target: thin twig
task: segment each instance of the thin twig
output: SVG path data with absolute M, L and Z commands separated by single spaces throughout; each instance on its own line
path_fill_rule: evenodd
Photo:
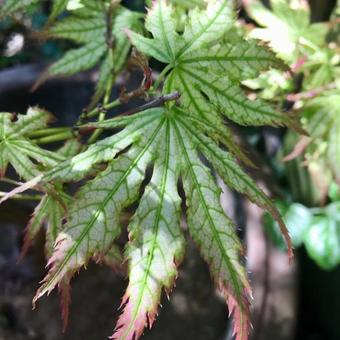
M 0 177 L 0 182 L 2 182 L 10 184 L 17 186 L 21 185 L 24 183 L 17 181 L 16 181 L 6 177 L 2 177 L 1 179 Z
M 41 200 L 42 196 L 40 195 L 29 195 L 17 194 L 9 198 L 16 200 L 30 201 L 29 200 L 37 201 Z M 9 193 L 0 191 L 0 197 L 3 197 L 7 195 Z
M 150 101 L 145 104 L 127 111 L 120 114 L 125 116 L 134 114 L 148 109 L 163 106 L 166 102 L 176 100 L 180 98 L 180 93 L 178 92 L 174 92 L 166 95 L 163 95 Z
M 287 100 L 290 101 L 294 102 L 305 99 L 310 99 L 315 97 L 319 95 L 323 92 L 327 90 L 331 90 L 336 88 L 336 84 L 337 83 L 333 82 L 317 88 L 309 90 L 305 92 L 296 93 L 290 94 L 287 96 Z

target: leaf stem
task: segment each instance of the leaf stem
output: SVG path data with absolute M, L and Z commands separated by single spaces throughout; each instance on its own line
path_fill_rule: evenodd
M 26 201 L 30 200 L 37 201 L 41 200 L 42 196 L 40 195 L 29 195 L 17 194 L 9 198 L 11 198 L 12 199 Z M 0 197 L 3 197 L 7 195 L 9 193 L 0 191 Z
M 163 95 L 150 101 L 145 104 L 127 111 L 120 114 L 118 115 L 131 115 L 148 109 L 163 106 L 166 102 L 176 100 L 180 98 L 180 93 L 176 91 L 176 92 L 171 93 L 169 94 Z
M 6 177 L 2 177 L 1 179 L 0 177 L 0 182 L 2 182 L 10 184 L 17 186 L 19 186 L 23 184 L 24 183 L 22 183 L 18 181 L 16 181 Z
M 54 128 L 50 128 L 40 129 L 32 132 L 27 136 L 30 138 L 34 138 L 51 135 L 63 132 L 69 131 L 72 129 L 69 127 L 58 127 Z
M 86 112 L 81 115 L 81 120 L 82 120 L 94 117 L 98 115 L 104 110 L 109 110 L 121 104 L 120 97 L 112 102 L 102 106 L 98 106 L 94 109 L 87 113 Z
M 160 84 L 164 78 L 166 74 L 170 71 L 173 66 L 172 64 L 168 64 L 162 71 L 159 75 L 152 88 L 154 90 L 156 90 L 160 85 Z
M 40 138 L 34 139 L 32 140 L 38 144 L 46 144 L 55 142 L 62 141 L 73 138 L 75 134 L 73 130 L 71 129 L 67 129 L 69 130 L 65 131 L 51 135 L 45 136 Z
M 112 76 L 106 88 L 104 99 L 104 106 L 107 105 L 110 97 L 112 85 L 112 80 L 113 82 Z M 88 141 L 88 144 L 91 144 L 95 142 L 103 132 L 103 129 L 96 129 L 90 137 Z M 99 122 L 104 120 L 106 116 L 107 110 L 102 110 L 102 112 L 100 112 L 98 120 Z

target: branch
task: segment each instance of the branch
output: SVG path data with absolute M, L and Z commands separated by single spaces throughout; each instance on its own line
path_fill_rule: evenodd
M 169 94 L 163 95 L 150 101 L 145 104 L 120 114 L 118 115 L 131 115 L 148 109 L 163 106 L 166 102 L 170 101 L 177 100 L 180 98 L 180 93 L 176 91 L 177 92 L 174 92 Z
M 302 92 L 294 94 L 290 94 L 287 96 L 287 100 L 293 102 L 294 102 L 305 99 L 310 99 L 315 97 L 319 95 L 323 92 L 327 90 L 331 90 L 336 88 L 336 84 L 337 83 L 333 82 L 317 88 L 309 90 L 305 92 Z

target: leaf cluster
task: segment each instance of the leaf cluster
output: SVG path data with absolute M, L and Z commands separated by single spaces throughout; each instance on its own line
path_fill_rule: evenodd
M 242 168 L 240 161 L 249 162 L 246 155 L 235 141 L 231 128 L 232 124 L 259 126 L 263 125 L 288 126 L 301 132 L 300 124 L 293 115 L 280 112 L 263 100 L 252 100 L 244 89 L 242 82 L 272 68 L 286 69 L 284 63 L 266 46 L 235 33 L 235 10 L 230 0 L 212 0 L 194 5 L 162 0 L 154 1 L 145 18 L 145 32 L 140 27 L 141 14 L 132 12 L 120 5 L 119 1 L 97 2 L 81 0 L 81 8 L 73 9 L 71 14 L 53 23 L 54 19 L 66 8 L 67 3 L 55 1 L 49 25 L 45 33 L 47 37 L 69 39 L 80 45 L 50 67 L 43 77 L 60 74 L 69 75 L 101 63 L 98 84 L 93 103 L 104 95 L 103 108 L 111 108 L 136 95 L 160 96 L 142 107 L 115 118 L 105 119 L 105 110 L 99 107 L 87 113 L 85 117 L 99 116 L 98 121 L 77 126 L 85 131 L 95 131 L 85 145 L 67 144 L 61 150 L 54 152 L 40 151 L 36 141 L 26 134 L 42 128 L 44 111 L 31 109 L 15 122 L 8 113 L 3 113 L 0 128 L 0 147 L 5 150 L 0 162 L 3 175 L 9 162 L 21 177 L 29 181 L 4 197 L 12 197 L 31 187 L 44 193 L 27 229 L 27 244 L 31 241 L 43 224 L 47 224 L 48 272 L 37 292 L 32 303 L 58 286 L 61 292 L 65 320 L 68 313 L 69 290 L 71 277 L 91 260 L 117 263 L 123 259 L 128 262 L 129 283 L 122 303 L 123 309 L 112 339 L 134 339 L 140 337 L 145 327 L 153 325 L 163 290 L 169 295 L 178 274 L 178 268 L 185 254 L 186 237 L 190 236 L 196 243 L 202 256 L 208 264 L 215 284 L 225 299 L 234 318 L 234 328 L 237 340 L 247 340 L 250 326 L 249 303 L 251 291 L 242 259 L 243 249 L 232 220 L 225 214 L 220 201 L 221 190 L 216 182 L 215 173 L 232 189 L 245 195 L 253 202 L 270 213 L 278 223 L 286 241 L 290 258 L 292 254 L 290 239 L 284 223 L 275 205 Z M 145 78 L 140 88 L 109 104 L 111 88 L 117 73 L 124 67 L 131 44 L 139 51 L 134 54 L 145 73 Z M 116 243 L 122 232 L 121 218 L 127 208 L 134 203 L 138 206 L 129 220 L 127 228 L 129 236 L 123 257 L 118 255 Z M 152 88 L 145 55 L 165 65 Z M 23 161 L 23 169 L 16 165 L 12 147 L 25 142 L 32 150 Z M 66 195 L 69 182 L 78 182 L 80 188 L 73 197 Z M 26 172 L 32 165 L 31 158 L 45 167 L 32 166 L 36 171 Z M 98 139 L 102 130 L 110 132 L 108 137 Z M 188 235 L 183 231 L 182 224 L 187 224 Z M 36 116 L 40 126 L 33 126 Z M 148 168 L 152 177 L 146 176 Z

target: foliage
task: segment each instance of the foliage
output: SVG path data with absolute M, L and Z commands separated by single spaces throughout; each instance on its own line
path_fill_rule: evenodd
M 24 251 L 44 222 L 48 224 L 47 239 L 48 272 L 33 300 L 33 305 L 42 296 L 49 293 L 58 285 L 63 299 L 63 317 L 67 320 L 70 278 L 91 259 L 116 263 L 123 260 L 117 253 L 115 242 L 122 232 L 121 216 L 132 203 L 139 203 L 127 226 L 129 237 L 124 256 L 129 264 L 129 283 L 122 303 L 124 309 L 117 323 L 112 339 L 132 339 L 140 337 L 147 325 L 151 326 L 155 320 L 163 289 L 168 295 L 174 284 L 185 250 L 185 236 L 181 227 L 183 205 L 189 232 L 207 263 L 216 286 L 223 295 L 234 318 L 234 329 L 238 340 L 247 340 L 249 331 L 249 301 L 251 290 L 241 258 L 243 251 L 233 223 L 223 210 L 220 201 L 221 190 L 217 185 L 213 174 L 217 173 L 230 188 L 245 195 L 252 201 L 269 212 L 277 222 L 286 241 L 290 258 L 293 252 L 284 222 L 274 204 L 241 167 L 237 159 L 247 161 L 247 157 L 234 140 L 232 131 L 226 122 L 257 126 L 263 125 L 288 126 L 300 132 L 301 128 L 294 115 L 277 111 L 263 99 L 250 100 L 242 87 L 242 81 L 259 76 L 262 72 L 274 68 L 287 69 L 270 49 L 251 39 L 244 39 L 235 29 L 235 11 L 229 0 L 212 0 L 180 9 L 164 0 L 154 1 L 145 18 L 145 31 L 143 36 L 139 21 L 141 14 L 132 12 L 120 5 L 120 1 L 98 2 L 82 0 L 79 7 L 60 20 L 53 22 L 68 5 L 65 1 L 55 1 L 48 25 L 43 33 L 46 37 L 71 39 L 82 46 L 66 53 L 63 58 L 51 66 L 43 77 L 60 74 L 69 75 L 92 67 L 101 61 L 99 81 L 92 105 L 104 95 L 103 106 L 82 114 L 75 129 L 54 130 L 45 128 L 47 114 L 39 109 L 31 109 L 15 121 L 9 113 L 2 114 L 0 147 L 4 150 L 1 160 L 2 176 L 9 162 L 26 182 L 6 195 L 2 200 L 16 197 L 29 188 L 42 191 L 43 195 L 28 226 Z M 140 88 L 123 94 L 113 102 L 108 102 L 115 77 L 125 64 L 131 43 L 138 51 L 133 52 L 134 60 L 144 72 L 144 79 Z M 105 119 L 106 110 L 137 97 L 155 97 L 143 106 L 112 119 Z M 71 142 L 55 153 L 42 149 L 36 144 L 74 138 L 74 134 L 81 134 L 92 133 L 83 146 Z M 166 65 L 152 87 L 150 68 L 144 54 Z M 15 154 L 24 156 L 19 167 L 13 150 L 19 143 L 24 143 L 27 153 L 21 150 Z M 73 197 L 69 197 L 69 182 L 78 182 L 80 189 Z M 98 115 L 98 122 L 83 124 L 83 120 Z M 110 131 L 109 137 L 98 140 L 102 129 Z M 152 170 L 151 179 L 146 176 L 147 169 Z
M 304 245 L 310 257 L 321 267 L 328 270 L 336 268 L 340 263 L 340 206 L 339 201 L 333 202 L 323 208 L 309 208 L 299 203 L 290 203 L 279 200 L 277 206 L 282 215 L 292 238 L 293 246 L 298 247 Z M 267 215 L 265 219 L 265 227 L 270 237 L 279 248 L 285 249 L 284 243 L 279 231 L 278 227 L 271 217 Z
M 100 69 L 97 87 L 90 106 L 92 106 L 101 99 L 108 87 L 112 87 L 117 75 L 122 69 L 126 62 L 130 48 L 130 43 L 128 38 L 121 30 L 128 28 L 136 30 L 141 30 L 141 25 L 140 20 L 141 14 L 129 10 L 114 3 L 104 2 L 82 1 L 82 7 L 73 10 L 71 15 L 60 20 L 55 24 L 47 28 L 44 34 L 47 38 L 62 39 L 68 39 L 76 43 L 81 45 L 81 47 L 68 51 L 60 60 L 50 66 L 46 72 L 38 79 L 36 86 L 49 77 L 59 75 L 71 75 L 81 71 L 87 70 L 100 63 Z M 113 21 L 112 27 L 108 32 L 106 20 Z M 52 11 L 50 18 L 55 16 Z
M 340 64 L 339 43 L 337 34 L 339 27 L 338 18 L 339 4 L 335 7 L 331 23 L 310 23 L 308 7 L 296 1 L 271 0 L 272 12 L 256 1 L 250 2 L 247 12 L 264 28 L 256 28 L 250 32 L 250 36 L 265 40 L 284 60 L 292 66 L 293 76 L 273 71 L 263 74 L 257 79 L 250 80 L 245 83 L 254 89 L 264 90 L 258 94 L 268 99 L 288 100 L 293 103 L 296 110 L 300 112 L 302 125 L 309 135 L 300 139 L 292 132 L 286 133 L 284 150 L 287 154 L 286 176 L 290 185 L 293 203 L 280 202 L 278 206 L 283 215 L 291 234 L 295 247 L 304 244 L 308 253 L 322 268 L 329 269 L 336 267 L 339 263 L 340 244 L 339 233 L 339 198 L 338 194 L 340 182 L 339 170 L 340 158 L 340 85 L 339 80 Z M 273 220 L 267 217 L 267 226 L 275 240 L 279 240 Z M 303 80 L 300 88 L 296 88 L 295 80 L 299 77 Z M 322 208 L 307 208 L 316 205 L 323 206 Z M 279 36 L 272 32 L 281 32 Z M 331 202 L 325 206 L 327 199 Z M 272 85 L 274 79 L 277 83 Z M 306 206 L 298 203 L 303 202 Z

